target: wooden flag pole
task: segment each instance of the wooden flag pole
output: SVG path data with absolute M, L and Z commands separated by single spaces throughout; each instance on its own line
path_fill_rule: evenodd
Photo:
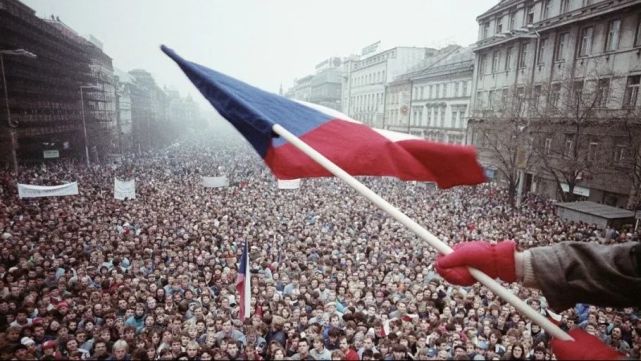
M 446 255 L 452 253 L 452 249 L 446 244 L 399 210 L 338 166 L 290 132 L 276 123 L 271 129 L 277 134 L 281 136 L 337 177 L 341 179 L 358 192 L 431 245 L 441 253 Z M 529 306 L 522 300 L 484 273 L 474 268 L 467 268 L 473 277 L 500 297 L 512 305 L 523 314 L 539 325 L 554 337 L 566 341 L 572 341 L 573 338 L 544 316 Z

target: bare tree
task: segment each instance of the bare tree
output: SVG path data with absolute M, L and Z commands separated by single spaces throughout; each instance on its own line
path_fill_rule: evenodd
M 509 89 L 504 89 L 497 93 L 489 92 L 487 101 L 490 111 L 485 112 L 484 121 L 479 123 L 477 127 L 480 136 L 479 142 L 482 148 L 486 149 L 503 180 L 507 183 L 507 188 L 510 205 L 515 206 L 518 189 L 520 170 L 527 168 L 530 161 L 530 138 L 528 134 L 528 127 L 529 121 L 525 107 L 525 86 L 520 86 Z
M 625 162 L 630 169 L 627 173 L 631 184 L 630 189 L 629 196 L 626 208 L 633 210 L 641 209 L 641 107 L 636 105 L 636 98 L 629 108 L 628 108 L 624 119 L 621 123 L 623 127 L 625 137 L 625 141 L 622 148 L 615 150 L 615 157 Z M 638 94 L 634 94 L 634 98 L 638 97 Z M 626 94 L 626 98 L 631 96 Z
M 581 182 L 603 171 L 604 160 L 598 149 L 597 139 L 602 135 L 608 119 L 607 103 L 614 101 L 614 93 L 611 88 L 611 78 L 595 73 L 592 77 L 579 79 L 568 77 L 561 81 L 534 86 L 531 95 L 530 113 L 532 120 L 530 130 L 536 140 L 536 146 L 532 147 L 539 167 L 554 179 L 558 193 L 563 201 L 576 201 L 575 187 Z

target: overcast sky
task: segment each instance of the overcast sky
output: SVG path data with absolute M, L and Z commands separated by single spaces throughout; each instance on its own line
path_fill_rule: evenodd
M 125 71 L 140 67 L 150 72 L 159 84 L 172 87 L 184 95 L 187 91 L 196 97 L 197 91 L 173 62 L 159 50 L 159 45 L 164 44 L 175 50 L 181 56 L 232 76 L 269 91 L 278 92 L 281 82 L 285 90 L 292 85 L 294 79 L 313 73 L 315 65 L 332 56 L 344 56 L 359 53 L 363 47 L 380 40 L 385 49 L 397 46 L 421 46 L 440 47 L 453 43 L 468 46 L 476 40 L 478 27 L 475 18 L 498 2 L 498 0 L 399 0 L 395 1 L 339 0 L 181 0 L 21 0 L 35 10 L 39 17 L 47 17 L 54 14 L 84 37 L 91 34 L 103 42 L 105 53 L 112 57 L 115 66 Z

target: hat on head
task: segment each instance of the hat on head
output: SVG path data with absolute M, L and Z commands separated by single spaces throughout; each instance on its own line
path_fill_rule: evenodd
M 35 343 L 35 341 L 29 337 L 23 337 L 20 342 L 21 344 L 27 346 L 36 344 Z

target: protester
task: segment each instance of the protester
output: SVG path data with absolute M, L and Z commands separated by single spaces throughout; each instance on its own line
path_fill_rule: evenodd
M 51 186 L 77 180 L 79 196 L 18 199 L 14 182 L 3 182 L 0 197 L 0 289 L 0 358 L 176 359 L 310 359 L 315 356 L 327 359 L 461 358 L 488 359 L 522 355 L 538 359 L 552 356 L 549 335 L 481 285 L 456 286 L 442 280 L 433 266 L 438 253 L 340 181 L 332 178 L 304 180 L 299 190 L 278 190 L 274 178 L 254 152 L 242 143 L 215 144 L 210 133 L 161 152 L 133 155 L 118 165 L 105 164 L 86 169 L 82 163 L 60 161 L 20 169 L 18 182 Z M 626 227 L 610 232 L 592 225 L 559 220 L 551 202 L 529 194 L 519 209 L 512 209 L 502 188 L 492 184 L 441 191 L 431 185 L 380 178 L 362 178 L 363 182 L 450 245 L 482 239 L 494 242 L 514 238 L 522 251 L 542 247 L 572 241 L 614 248 L 639 240 L 639 234 Z M 615 309 L 604 305 L 574 305 L 522 284 L 505 282 L 505 286 L 542 312 L 551 306 L 561 312 L 561 328 L 580 327 L 632 358 L 640 356 L 641 324 L 638 308 Z M 252 294 L 250 319 L 238 320 L 240 300 L 235 288 L 239 257 L 245 239 L 249 242 Z M 121 201 L 113 199 L 113 179 L 136 179 L 136 199 Z M 203 188 L 200 177 L 226 175 L 231 181 L 227 188 Z M 0 171 L 0 179 L 17 179 L 8 171 Z

